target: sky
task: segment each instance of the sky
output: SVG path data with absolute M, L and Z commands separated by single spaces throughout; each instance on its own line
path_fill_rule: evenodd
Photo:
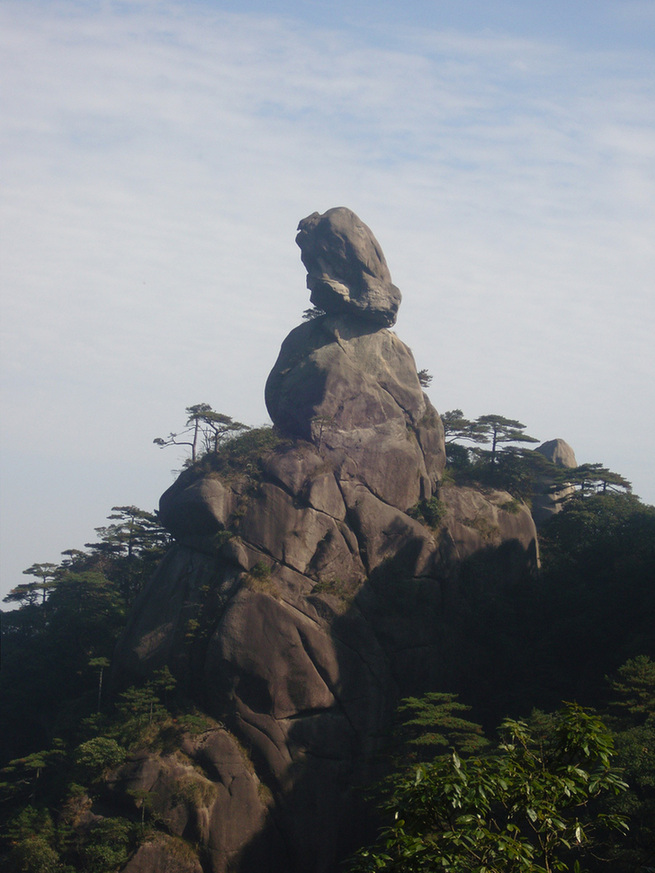
M 58 562 L 64 549 L 85 547 L 116 504 L 153 510 L 185 459 L 181 448 L 159 449 L 152 440 L 183 428 L 186 407 L 201 402 L 252 426 L 268 422 L 262 391 L 283 340 L 310 304 L 294 232 L 301 217 L 347 205 L 374 231 L 403 298 L 395 331 L 434 378 L 428 393 L 439 412 L 459 407 L 470 419 L 491 412 L 518 419 L 541 441 L 561 437 L 573 446 L 579 462 L 600 462 L 628 478 L 643 501 L 655 503 L 655 51 L 654 0 L 494 0 L 377 0 L 216 0 L 0 0 L 0 264 L 1 292 L 0 595 L 27 579 L 21 572 L 35 562 Z

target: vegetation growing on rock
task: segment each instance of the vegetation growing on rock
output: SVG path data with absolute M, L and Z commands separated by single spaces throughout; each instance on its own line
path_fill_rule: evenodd
M 131 507 L 117 507 L 86 552 L 66 552 L 61 565 L 34 565 L 27 570 L 37 581 L 16 586 L 7 601 L 20 607 L 3 617 L 4 667 L 2 674 L 4 765 L 2 776 L 4 828 L 3 856 L 7 870 L 113 870 L 169 828 L 170 815 L 151 792 L 135 788 L 126 810 L 116 803 L 116 776 L 147 743 L 150 755 L 168 757 L 191 737 L 206 736 L 225 729 L 181 694 L 173 677 L 166 672 L 130 689 L 109 688 L 103 678 L 128 608 L 169 542 L 154 516 Z M 527 714 L 532 706 L 555 706 L 563 697 L 605 707 L 606 694 L 603 676 L 632 656 L 613 681 L 615 701 L 607 718 L 629 789 L 607 805 L 608 814 L 626 815 L 631 829 L 625 841 L 609 840 L 615 870 L 630 869 L 627 863 L 643 863 L 655 827 L 653 762 L 641 751 L 651 746 L 654 669 L 647 656 L 655 654 L 649 617 L 655 609 L 652 585 L 655 511 L 631 495 L 581 487 L 544 529 L 542 537 L 542 569 L 539 579 L 525 589 L 512 588 L 501 597 L 479 599 L 470 615 L 459 617 L 484 654 L 478 663 L 475 681 L 462 682 L 460 688 L 489 725 L 501 706 L 507 714 Z M 441 717 L 438 701 L 450 708 L 450 742 L 458 744 L 452 730 L 458 723 L 452 695 L 441 691 L 413 701 L 415 738 L 429 750 Z M 216 802 L 216 777 L 180 776 L 180 799 L 190 807 Z M 334 617 L 357 611 L 356 588 L 335 576 L 315 583 L 312 595 L 328 594 L 342 603 Z M 270 564 L 255 561 L 243 583 L 280 597 L 287 596 L 270 580 Z M 254 820 L 274 801 L 274 794 L 251 773 Z M 416 514 L 428 527 L 443 523 L 445 505 L 435 499 L 417 506 Z M 233 465 L 256 460 L 257 448 L 240 441 L 254 432 L 248 431 L 231 445 Z M 190 618 L 186 629 L 192 649 L 205 633 L 202 617 L 193 632 Z M 484 629 L 498 628 L 502 620 L 503 638 Z M 187 847 L 188 858 L 198 857 L 192 846 Z
M 551 453 L 526 451 L 522 444 L 535 442 L 519 421 L 493 414 L 468 422 L 458 409 L 441 419 L 424 392 L 411 350 L 384 326 L 394 324 L 400 297 L 372 232 L 351 211 L 341 208 L 303 220 L 298 238 L 314 304 L 324 310 L 289 333 L 266 385 L 265 400 L 276 428 L 253 430 L 204 404 L 188 407 L 185 429 L 155 443 L 188 447 L 191 461 L 161 498 L 158 517 L 120 506 L 86 552 L 69 551 L 61 565 L 34 564 L 27 572 L 37 580 L 14 588 L 9 601 L 21 604 L 5 621 L 2 730 L 3 860 L 9 870 L 147 873 L 171 868 L 182 873 L 333 873 L 377 821 L 363 791 L 398 748 L 392 732 L 394 707 L 406 698 L 424 751 L 450 737 L 473 757 L 427 760 L 409 781 L 395 783 L 415 818 L 389 830 L 392 870 L 409 858 L 454 870 L 494 868 L 502 845 L 525 870 L 558 867 L 562 839 L 583 847 L 583 821 L 574 810 L 616 782 L 608 763 L 611 741 L 595 715 L 580 708 L 601 702 L 605 675 L 625 663 L 622 688 L 639 676 L 641 697 L 627 694 L 622 718 L 642 706 L 649 669 L 636 657 L 653 655 L 654 511 L 627 493 L 630 483 L 596 465 L 562 470 L 560 440 Z M 652 822 L 648 778 L 635 777 L 629 816 L 646 835 Z M 483 731 L 463 717 L 457 694 L 486 731 L 505 718 L 504 747 L 480 752 Z M 528 504 L 535 494 L 552 498 L 543 524 L 541 572 L 535 524 Z M 630 725 L 619 747 L 634 758 L 650 727 L 648 720 Z M 562 699 L 577 700 L 561 717 L 544 715 L 523 724 L 533 707 L 556 710 Z M 464 816 L 447 808 L 449 797 L 461 799 Z M 552 847 L 525 839 L 530 827 Z M 368 855 L 377 870 L 387 858 Z M 445 477 L 447 435 L 450 469 Z

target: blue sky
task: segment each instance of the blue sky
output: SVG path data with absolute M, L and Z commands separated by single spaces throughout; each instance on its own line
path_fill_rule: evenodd
M 184 459 L 173 450 L 159 451 L 151 441 L 183 426 L 185 406 L 202 401 L 253 426 L 267 421 L 262 388 L 284 338 L 309 303 L 294 232 L 301 217 L 339 205 L 349 206 L 375 231 L 404 299 L 395 330 L 434 377 L 429 396 L 440 412 L 460 406 L 471 418 L 491 411 L 517 418 L 540 440 L 562 437 L 572 444 L 580 462 L 601 461 L 630 479 L 641 498 L 655 503 L 654 405 L 655 153 L 655 2 L 379 2 L 94 2 L 3 0 L 0 5 L 2 308 L 2 592 L 22 581 L 21 570 L 90 541 L 114 504 L 134 504 L 152 510 Z

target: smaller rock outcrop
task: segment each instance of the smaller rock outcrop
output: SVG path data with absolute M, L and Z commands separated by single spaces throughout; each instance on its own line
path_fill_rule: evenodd
M 301 258 L 308 272 L 307 286 L 311 291 L 311 303 L 330 314 L 349 313 L 380 326 L 389 327 L 394 324 L 401 299 L 400 291 L 393 283 L 382 251 L 372 231 L 350 209 L 338 207 L 321 214 L 315 212 L 299 223 L 296 241 L 301 249 Z
M 561 468 L 573 468 L 578 466 L 574 451 L 570 445 L 563 439 L 557 438 L 543 443 L 534 450 L 542 455 L 552 463 Z
M 107 778 L 107 786 L 126 808 L 133 807 L 133 815 L 137 817 L 144 795 L 149 797 L 150 813 L 163 823 L 169 835 L 160 834 L 140 847 L 125 869 L 123 873 L 152 873 L 156 871 L 175 873 L 199 873 L 203 870 L 191 846 L 201 845 L 211 871 L 232 869 L 239 857 L 245 843 L 262 828 L 267 812 L 266 795 L 243 749 L 231 734 L 219 727 L 206 730 L 197 735 L 183 734 L 178 750 L 166 753 L 144 752 L 133 757 Z M 258 861 L 264 865 L 264 856 Z
M 555 478 L 546 474 L 537 478 L 535 482 L 532 503 L 532 514 L 536 525 L 540 527 L 563 508 L 563 501 L 574 492 L 574 487 L 564 485 L 554 492 Z M 557 438 L 543 443 L 534 450 L 556 466 L 562 468 L 574 468 L 578 466 L 574 451 L 570 445 L 562 439 Z
M 200 861 L 181 839 L 162 834 L 158 834 L 142 844 L 130 860 L 127 866 L 123 868 L 122 873 L 177 873 L 203 873 Z

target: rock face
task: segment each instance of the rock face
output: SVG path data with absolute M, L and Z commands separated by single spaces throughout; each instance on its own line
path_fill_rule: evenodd
M 345 314 L 363 319 L 378 326 L 393 326 L 401 299 L 400 290 L 393 284 L 382 250 L 370 229 L 349 209 L 338 206 L 321 215 L 316 212 L 301 221 L 299 225 L 296 240 L 301 249 L 301 258 L 308 272 L 307 286 L 311 291 L 311 303 L 330 314 Z
M 433 493 L 445 463 L 443 428 L 439 417 L 421 388 L 411 351 L 392 333 L 343 316 L 327 315 L 298 326 L 284 341 L 277 361 L 267 381 L 265 399 L 272 420 L 283 433 L 312 442 L 337 463 L 345 464 L 351 475 L 361 480 L 380 498 L 404 510 Z
M 545 475 L 538 478 L 535 484 L 535 490 L 532 501 L 532 514 L 536 525 L 540 527 L 563 508 L 563 503 L 575 490 L 572 486 L 559 488 L 557 492 L 553 494 L 552 487 L 556 481 L 550 476 Z M 550 462 L 561 468 L 574 468 L 578 466 L 574 451 L 566 441 L 558 438 L 543 443 L 534 450 L 545 457 Z
M 165 871 L 172 873 L 202 873 L 203 869 L 189 844 L 200 844 L 211 861 L 212 869 L 228 869 L 239 853 L 245 838 L 254 836 L 262 829 L 266 814 L 266 804 L 258 778 L 250 769 L 244 752 L 226 730 L 218 728 L 205 731 L 197 737 L 184 736 L 177 751 L 158 755 L 146 753 L 136 756 L 113 774 L 108 781 L 108 786 L 125 808 L 132 806 L 135 817 L 143 800 L 134 800 L 147 792 L 151 800 L 150 812 L 165 826 L 168 836 L 162 835 L 141 847 L 125 868 L 125 873 L 151 873 Z
M 216 455 L 185 471 L 161 499 L 159 516 L 178 541 L 138 599 L 115 657 L 117 681 L 132 682 L 167 664 L 191 698 L 227 727 L 201 743 L 186 740 L 183 759 L 151 756 L 124 766 L 114 788 L 148 786 L 158 793 L 168 831 L 203 846 L 206 869 L 216 873 L 336 873 L 344 857 L 362 842 L 371 826 L 359 788 L 376 774 L 376 757 L 399 697 L 467 683 L 479 660 L 468 622 L 472 603 L 485 586 L 519 584 L 536 566 L 536 534 L 529 512 L 504 493 L 439 485 L 445 455 L 441 419 L 421 390 L 411 352 L 392 333 L 342 309 L 300 326 L 285 341 L 266 388 L 266 401 L 279 433 L 279 442 L 256 459 L 229 467 Z M 211 787 L 194 795 L 213 800 L 172 806 L 170 784 L 179 778 L 202 779 Z M 322 225 L 319 215 L 305 232 Z M 248 751 L 246 761 L 233 737 Z

